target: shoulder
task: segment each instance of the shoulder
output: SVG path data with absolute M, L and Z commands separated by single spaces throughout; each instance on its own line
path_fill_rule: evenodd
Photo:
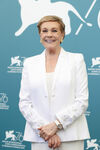
M 64 50 L 65 55 L 70 55 L 68 56 L 73 57 L 77 59 L 77 58 L 82 59 L 83 58 L 83 54 L 81 53 L 75 53 L 69 52 Z
M 74 60 L 76 62 L 83 61 L 84 59 L 84 57 L 82 53 L 74 53 L 63 50 L 65 51 L 63 51 L 65 55 L 66 56 L 70 57 L 68 58 Z
M 39 55 L 32 56 L 25 59 L 24 62 L 24 66 L 34 64 L 40 61 L 40 55 L 41 57 L 40 53 Z

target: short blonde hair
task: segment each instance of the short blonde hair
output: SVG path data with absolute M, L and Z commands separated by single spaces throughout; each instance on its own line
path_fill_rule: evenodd
M 39 33 L 41 32 L 41 27 L 42 23 L 51 21 L 52 22 L 58 22 L 60 26 L 60 30 L 62 34 L 63 32 L 65 37 L 65 25 L 60 17 L 56 16 L 52 15 L 54 16 L 51 15 L 49 16 L 45 16 L 42 18 L 40 20 L 37 25 Z

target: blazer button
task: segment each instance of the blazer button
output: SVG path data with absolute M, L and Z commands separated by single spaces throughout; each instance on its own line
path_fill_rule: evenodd
M 47 98 L 46 94 L 45 97 L 46 98 Z

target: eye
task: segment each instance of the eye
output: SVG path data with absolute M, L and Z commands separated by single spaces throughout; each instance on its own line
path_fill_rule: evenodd
M 55 29 L 53 29 L 52 32 L 57 32 L 57 30 Z
M 47 32 L 49 31 L 45 29 L 43 30 L 41 31 L 43 32 Z

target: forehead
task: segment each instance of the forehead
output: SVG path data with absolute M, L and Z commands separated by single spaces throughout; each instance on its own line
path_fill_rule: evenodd
M 41 29 L 44 28 L 50 29 L 51 28 L 56 28 L 60 29 L 60 24 L 58 22 L 48 21 L 49 22 L 45 22 L 41 24 Z

